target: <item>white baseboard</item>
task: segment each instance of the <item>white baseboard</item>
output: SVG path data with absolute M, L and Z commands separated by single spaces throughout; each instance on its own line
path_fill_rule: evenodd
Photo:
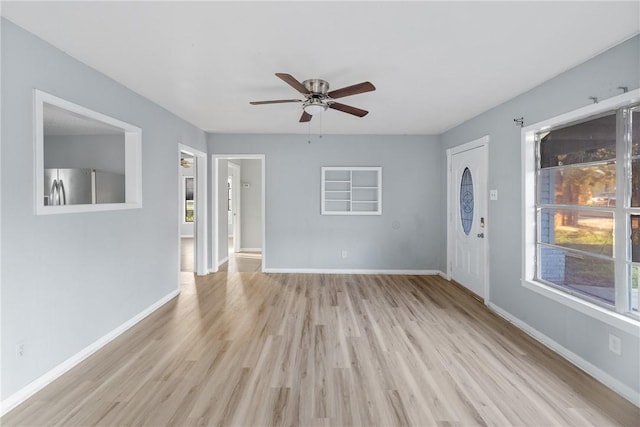
M 187 235 L 182 235 L 181 233 L 180 237 L 183 238 L 194 238 L 194 235 L 193 234 Z
M 168 302 L 174 298 L 181 292 L 177 288 L 149 307 L 93 343 L 27 385 L 1 402 L 0 403 L 0 417 L 4 415 L 62 375 L 90 356 L 123 333 Z
M 438 275 L 444 279 L 448 281 L 452 280 L 451 279 L 450 275 L 447 274 L 441 271 L 438 271 Z
M 224 258 L 218 262 L 218 267 L 225 263 L 229 260 L 229 257 L 228 256 Z
M 487 305 L 491 310 L 523 331 L 536 340 L 560 355 L 579 368 L 596 379 L 603 384 L 629 401 L 640 408 L 640 392 L 635 390 L 611 376 L 599 368 L 564 347 L 547 336 L 493 303 L 489 302 Z
M 239 252 L 262 252 L 262 248 L 240 248 Z
M 265 273 L 290 273 L 313 274 L 351 274 L 374 275 L 442 275 L 443 273 L 437 270 L 419 270 L 373 269 L 325 269 L 303 268 L 266 268 L 262 270 Z

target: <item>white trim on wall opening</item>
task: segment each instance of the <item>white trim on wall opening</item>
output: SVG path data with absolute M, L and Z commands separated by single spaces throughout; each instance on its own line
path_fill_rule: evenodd
M 232 162 L 228 162 L 228 167 L 229 169 L 228 174 L 231 178 L 231 200 L 232 224 L 233 246 L 234 252 L 239 252 L 241 247 L 242 231 L 241 233 L 242 214 L 241 191 L 241 179 L 242 169 L 240 165 Z
M 34 88 L 33 92 L 34 112 L 34 149 L 35 211 L 37 215 L 101 211 L 142 208 L 142 153 L 141 149 L 142 139 L 142 129 L 138 127 Z M 105 203 L 62 205 L 45 205 L 44 198 L 45 194 L 44 181 L 45 172 L 44 157 L 44 115 L 45 103 L 66 111 L 73 115 L 79 116 L 121 130 L 124 138 L 125 164 L 125 203 Z

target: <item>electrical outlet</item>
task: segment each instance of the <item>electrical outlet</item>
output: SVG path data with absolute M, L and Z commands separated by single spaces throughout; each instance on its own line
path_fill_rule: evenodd
M 498 200 L 498 190 L 496 189 L 491 189 L 490 192 L 490 200 Z
M 609 334 L 609 350 L 615 354 L 617 355 L 621 355 L 622 353 L 621 339 L 613 334 Z
M 25 348 L 24 342 L 19 342 L 17 343 L 16 344 L 16 356 L 17 358 L 21 358 L 24 356 L 24 352 Z
M 342 250 L 342 257 L 343 259 L 348 258 L 348 251 L 346 250 Z

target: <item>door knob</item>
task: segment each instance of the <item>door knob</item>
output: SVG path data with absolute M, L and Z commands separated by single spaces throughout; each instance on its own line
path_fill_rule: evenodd
M 479 238 L 484 238 L 484 233 L 478 233 L 477 236 Z

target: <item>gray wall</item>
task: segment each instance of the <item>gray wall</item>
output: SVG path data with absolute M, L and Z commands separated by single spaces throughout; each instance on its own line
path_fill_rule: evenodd
M 621 93 L 617 86 L 627 86 L 630 90 L 640 87 L 640 35 L 630 40 L 516 98 L 501 105 L 443 134 L 440 162 L 444 162 L 446 149 L 490 134 L 488 188 L 499 190 L 499 200 L 489 202 L 487 224 L 490 235 L 490 301 L 637 392 L 640 388 L 639 337 L 630 335 L 552 301 L 521 286 L 522 219 L 521 198 L 521 157 L 520 128 L 514 125 L 513 118 L 524 116 L 526 126 L 590 104 L 589 96 L 594 96 L 602 100 Z M 611 331 L 622 338 L 623 355 L 619 357 L 608 351 L 608 335 Z M 437 216 L 442 239 L 446 232 L 446 199 L 444 193 L 438 205 L 442 208 Z M 441 179 L 446 176 L 443 169 Z
M 177 235 L 178 231 L 178 141 L 206 151 L 205 136 L 203 132 L 4 19 L 1 26 L 2 82 L 2 215 L 2 298 L 1 302 L 2 346 L 2 388 L 0 395 L 3 400 L 177 289 L 178 267 Z M 33 125 L 33 88 L 40 89 L 62 98 L 142 128 L 142 209 L 38 216 L 34 216 Z M 25 355 L 18 360 L 15 351 L 16 342 L 25 342 Z
M 241 248 L 246 249 L 257 249 L 262 247 L 262 200 L 261 196 L 262 192 L 262 180 L 261 161 L 256 159 L 245 159 L 241 161 L 241 220 Z M 245 188 L 243 184 L 249 184 L 249 188 Z
M 121 174 L 125 174 L 125 144 L 124 135 L 50 135 L 44 137 L 43 152 L 44 168 L 88 168 Z
M 439 138 L 427 136 L 335 136 L 313 137 L 311 144 L 307 135 L 213 135 L 207 136 L 210 154 L 265 154 L 266 186 L 266 269 L 427 269 L 444 270 L 444 240 L 440 228 L 443 168 Z M 322 166 L 383 166 L 383 214 L 379 216 L 320 216 L 320 171 Z M 343 249 L 349 251 L 349 257 L 342 260 L 341 253 Z

